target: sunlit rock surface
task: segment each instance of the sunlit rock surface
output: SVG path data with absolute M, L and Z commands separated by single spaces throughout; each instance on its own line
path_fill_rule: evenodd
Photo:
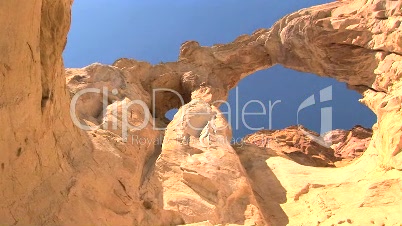
M 261 29 L 250 35 L 241 36 L 231 43 L 202 48 L 195 40 L 183 43 L 177 62 L 155 65 L 130 59 L 119 59 L 112 65 L 94 64 L 82 69 L 68 69 L 64 72 L 61 56 L 69 27 L 71 0 L 40 0 L 36 1 L 1 1 L 0 28 L 5 35 L 0 36 L 0 124 L 5 125 L 0 132 L 0 190 L 0 224 L 9 225 L 178 225 L 182 224 L 203 225 L 225 224 L 264 225 L 399 225 L 402 208 L 402 170 L 401 55 L 401 1 L 370 0 L 339 1 L 298 11 L 282 18 L 269 29 Z M 365 96 L 361 101 L 376 113 L 378 121 L 373 127 L 373 136 L 365 153 L 351 164 L 340 168 L 301 166 L 285 154 L 253 145 L 229 146 L 231 130 L 217 108 L 219 100 L 226 100 L 229 91 L 243 78 L 259 70 L 268 68 L 276 64 L 301 71 L 334 78 L 347 84 Z M 70 99 L 85 88 L 93 88 L 99 91 L 85 94 L 78 99 L 75 111 L 78 120 L 70 119 Z M 181 108 L 172 122 L 164 118 L 165 112 L 173 108 Z M 349 150 L 333 146 L 339 155 L 355 155 Z M 152 95 L 154 89 L 171 89 L 178 93 L 159 91 L 154 101 Z M 93 127 L 92 132 L 78 129 L 79 124 Z M 108 95 L 105 102 L 103 92 L 104 86 Z M 197 124 L 197 129 L 189 127 L 191 123 Z M 200 117 L 193 113 L 206 113 Z M 167 127 L 166 131 L 154 129 Z

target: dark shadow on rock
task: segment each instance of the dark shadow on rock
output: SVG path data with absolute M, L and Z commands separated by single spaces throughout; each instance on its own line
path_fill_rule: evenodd
M 142 203 L 142 207 L 144 210 L 144 214 L 142 219 L 139 225 L 180 225 L 185 224 L 185 222 L 180 215 L 179 211 L 165 210 L 164 207 L 164 190 L 161 178 L 160 177 L 164 172 L 170 170 L 167 162 L 163 160 L 159 160 L 159 164 L 157 163 L 162 153 L 162 145 L 157 144 L 153 153 L 149 157 L 146 162 L 144 167 L 143 172 L 141 179 L 141 185 L 139 191 L 140 199 Z
M 150 176 L 154 169 L 155 165 L 157 159 L 161 153 L 162 149 L 162 146 L 159 144 L 155 144 L 154 147 L 154 152 L 152 153 L 146 158 L 145 163 L 141 177 L 141 185 L 143 185 L 145 181 L 145 180 L 149 179 Z
M 237 153 L 250 181 L 253 191 L 262 213 L 267 221 L 276 226 L 283 226 L 289 224 L 289 218 L 283 210 L 280 205 L 287 202 L 285 189 L 272 171 L 268 166 L 265 161 L 273 155 L 269 154 L 266 149 L 260 148 L 254 145 L 245 144 L 241 146 L 233 146 Z

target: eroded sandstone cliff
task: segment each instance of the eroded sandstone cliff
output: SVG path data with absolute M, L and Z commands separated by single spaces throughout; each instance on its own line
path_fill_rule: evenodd
M 78 123 L 98 128 L 85 132 L 71 122 L 61 57 L 69 25 L 71 1 L 67 0 L 43 0 L 34 2 L 6 1 L 0 2 L 0 26 L 4 33 L 0 38 L 0 49 L 4 50 L 0 58 L 0 121 L 5 127 L 0 131 L 1 173 L 0 223 L 8 225 L 75 225 L 79 224 L 148 225 L 188 224 L 309 225 L 353 224 L 358 225 L 399 225 L 402 210 L 401 195 L 402 144 L 401 139 L 401 53 L 401 1 L 379 0 L 339 1 L 298 11 L 281 19 L 269 29 L 261 29 L 250 35 L 240 36 L 233 43 L 204 47 L 193 41 L 182 44 L 178 62 L 155 65 L 130 59 L 119 59 L 112 66 L 95 64 L 82 69 L 66 69 L 67 85 L 71 97 L 89 87 L 100 91 L 86 94 L 77 100 L 76 112 Z M 376 113 L 378 121 L 373 127 L 373 137 L 364 155 L 351 165 L 340 168 L 319 168 L 300 165 L 277 152 L 263 149 L 253 145 L 230 146 L 231 130 L 214 101 L 226 99 L 228 92 L 245 76 L 278 63 L 293 69 L 335 78 L 346 83 L 364 95 L 362 102 Z M 152 101 L 152 91 L 157 88 L 171 89 L 183 96 L 183 107 L 178 96 L 169 92 L 160 92 Z M 165 113 L 172 108 L 181 108 L 170 123 L 164 119 Z M 141 100 L 145 105 L 127 106 L 134 100 Z M 135 129 L 145 120 L 146 124 L 141 130 Z M 157 131 L 154 127 L 165 127 L 166 131 Z M 17 12 L 24 13 L 10 20 Z M 196 124 L 198 129 L 191 128 L 190 124 Z
M 71 0 L 65 0 L 61 1 L 43 0 L 41 1 L 1 1 L 0 6 L 0 25 L 2 32 L 0 39 L 0 120 L 2 127 L 0 131 L 0 172 L 0 186 L 1 190 L 0 199 L 0 223 L 6 225 L 14 225 L 51 224 L 58 221 L 56 216 L 63 202 L 67 202 L 66 190 L 77 170 L 77 159 L 87 159 L 86 153 L 90 151 L 90 144 L 84 133 L 74 127 L 70 119 L 68 107 L 69 101 L 65 88 L 64 69 L 61 56 L 66 42 L 66 38 L 70 23 L 70 14 Z

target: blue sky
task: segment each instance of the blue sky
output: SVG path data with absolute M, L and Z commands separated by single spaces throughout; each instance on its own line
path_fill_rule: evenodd
M 196 40 L 202 45 L 210 45 L 232 41 L 241 34 L 249 34 L 260 28 L 269 28 L 276 21 L 287 14 L 303 8 L 328 2 L 324 0 L 311 0 L 307 1 L 293 0 L 253 0 L 249 1 L 231 0 L 208 1 L 204 0 L 95 0 L 75 0 L 73 7 L 73 19 L 64 56 L 65 67 L 82 67 L 95 62 L 110 64 L 119 58 L 124 57 L 156 63 L 177 60 L 180 45 L 187 40 Z M 272 128 L 277 129 L 296 124 L 297 109 L 304 99 L 314 94 L 317 98 L 320 90 L 331 85 L 333 89 L 332 101 L 317 104 L 302 111 L 299 116 L 300 123 L 313 130 L 320 131 L 320 108 L 325 107 L 332 107 L 333 113 L 333 128 L 349 129 L 358 123 L 370 128 L 376 120 L 375 116 L 369 109 L 358 102 L 361 97 L 358 93 L 346 89 L 346 85 L 330 79 L 286 69 L 280 66 L 276 66 L 267 70 L 258 72 L 241 81 L 239 85 L 239 111 L 250 100 L 260 100 L 268 110 L 269 101 L 282 100 L 274 108 L 272 115 L 246 116 L 245 120 L 249 126 L 269 128 L 269 118 L 272 118 Z M 233 131 L 235 137 L 241 137 L 252 132 L 243 125 L 240 114 L 239 129 Z M 229 99 L 232 109 L 232 127 L 235 125 L 235 90 L 231 90 Z M 246 108 L 246 112 L 261 112 L 261 105 L 251 104 Z

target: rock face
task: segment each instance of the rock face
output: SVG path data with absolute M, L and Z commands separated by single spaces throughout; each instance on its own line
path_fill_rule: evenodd
M 361 156 L 368 147 L 372 136 L 372 130 L 363 127 L 358 125 L 354 127 L 349 131 L 341 130 L 334 130 L 329 132 L 324 135 L 324 140 L 326 140 L 332 144 L 331 147 L 334 151 L 336 157 L 347 160 L 354 159 Z
M 0 24 L 1 28 L 0 45 L 1 52 L 0 59 L 0 124 L 3 125 L 0 131 L 0 222 L 4 225 L 22 225 L 57 224 L 57 212 L 60 211 L 61 204 L 68 201 L 66 193 L 71 182 L 78 169 L 79 162 L 88 159 L 87 153 L 91 148 L 89 140 L 85 134 L 74 126 L 70 119 L 68 107 L 70 100 L 65 89 L 65 83 L 63 62 L 61 55 L 66 43 L 66 38 L 70 23 L 71 0 L 42 0 L 25 2 L 19 1 L 1 1 L 0 6 Z
M 318 134 L 301 126 L 293 126 L 280 130 L 262 130 L 244 137 L 244 142 L 252 144 L 262 148 L 268 148 L 278 153 L 277 155 L 284 154 L 294 161 L 302 165 L 322 167 L 334 167 L 337 161 L 348 160 L 352 160 L 361 156 L 368 147 L 372 134 L 371 130 L 360 126 L 356 126 L 349 131 L 343 130 L 337 130 L 331 131 L 325 134 L 321 142 L 311 138 L 312 137 L 306 134 L 311 134 L 319 138 Z
M 198 225 L 226 224 L 265 225 L 333 225 L 346 223 L 358 225 L 399 225 L 402 208 L 402 153 L 401 130 L 402 126 L 401 39 L 401 1 L 372 0 L 339 1 L 298 11 L 281 19 L 269 29 L 261 29 L 250 35 L 241 36 L 231 43 L 202 48 L 195 40 L 183 43 L 178 62 L 155 65 L 130 59 L 119 59 L 112 66 L 95 64 L 82 69 L 70 69 L 66 70 L 68 90 L 76 108 L 69 111 L 69 99 L 66 91 L 61 54 L 63 50 L 69 25 L 71 0 L 41 0 L 27 2 L 5 1 L 0 2 L 0 27 L 5 35 L 0 37 L 0 49 L 5 53 L 0 56 L 0 123 L 7 126 L 0 131 L 0 150 L 4 151 L 0 158 L 0 224 L 11 225 L 167 225 L 191 224 Z M 293 69 L 331 77 L 343 82 L 364 95 L 362 102 L 376 113 L 378 121 L 373 127 L 373 135 L 368 148 L 358 160 L 343 168 L 320 168 L 300 165 L 282 153 L 252 145 L 230 146 L 231 131 L 218 109 L 219 100 L 225 100 L 230 89 L 246 76 L 279 63 Z M 346 145 L 333 146 L 335 153 L 345 157 L 357 155 L 349 148 L 354 146 L 355 135 L 343 135 L 338 131 L 327 136 L 348 141 Z M 165 112 L 173 108 L 180 108 L 174 119 L 170 123 L 164 119 Z M 91 92 L 75 97 L 88 88 Z M 154 89 L 159 89 L 153 100 Z M 78 117 L 71 120 L 69 113 Z M 154 129 L 167 127 L 166 131 Z M 22 16 L 11 19 L 17 13 Z
M 174 216 L 171 221 L 177 224 L 208 221 L 212 224 L 229 224 L 264 225 L 268 223 L 259 208 L 245 172 L 236 153 L 230 145 L 230 134 L 225 133 L 223 128 L 228 126 L 217 108 L 212 107 L 201 99 L 195 99 L 182 107 L 166 130 L 161 154 L 156 162 L 155 170 L 144 190 L 144 197 L 147 202 L 156 204 L 153 209 L 168 211 Z M 212 125 L 216 125 L 216 130 Z M 154 190 L 149 188 L 159 188 Z

